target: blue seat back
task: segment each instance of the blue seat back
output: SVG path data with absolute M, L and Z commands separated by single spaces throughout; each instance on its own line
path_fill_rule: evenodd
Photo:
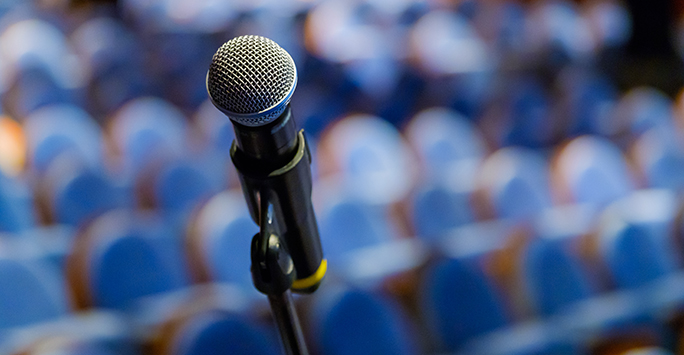
M 429 325 L 436 333 L 439 345 L 447 351 L 453 351 L 470 339 L 508 324 L 508 318 L 500 296 L 482 271 L 475 265 L 471 264 L 465 260 L 452 259 L 442 261 L 430 269 L 424 285 L 424 298 L 423 302 L 424 310 Z
M 44 264 L 37 261 L 12 259 L 4 257 L 0 259 L 0 330 L 16 327 L 29 325 L 45 321 L 54 320 L 67 314 L 69 310 L 64 280 L 63 276 L 50 265 Z
M 412 212 L 415 229 L 418 236 L 427 240 L 430 240 L 451 229 L 470 222 L 474 221 L 475 217 L 471 207 L 471 191 L 456 191 L 440 184 L 426 186 L 419 190 L 413 200 Z
M 592 292 L 589 282 L 578 260 L 565 249 L 560 242 L 547 240 L 536 240 L 527 247 L 526 251 L 522 256 L 522 270 L 526 285 L 535 307 L 540 314 L 547 316 L 561 310 L 565 307 L 592 296 Z
M 322 318 L 321 323 L 317 325 L 319 336 L 318 340 L 321 352 L 326 355 L 379 354 L 389 354 L 400 355 L 417 354 L 410 331 L 403 316 L 396 307 L 382 298 L 361 290 L 351 290 L 343 292 L 322 314 L 316 314 L 316 318 Z
M 279 353 L 278 345 L 272 334 L 259 327 L 241 315 L 216 312 L 209 312 L 196 315 L 185 324 L 173 347 L 173 353 L 180 355 L 211 355 L 215 354 L 254 355 L 275 355 Z

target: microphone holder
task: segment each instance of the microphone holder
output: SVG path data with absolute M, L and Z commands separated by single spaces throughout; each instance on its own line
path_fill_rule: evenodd
M 281 240 L 275 221 L 275 214 L 274 207 L 269 198 L 262 198 L 260 218 L 260 232 L 253 237 L 251 246 L 252 276 L 255 287 L 261 292 L 267 295 L 273 315 L 279 331 L 284 350 L 287 355 L 309 355 L 295 308 L 290 289 L 295 279 L 294 265 L 285 245 Z

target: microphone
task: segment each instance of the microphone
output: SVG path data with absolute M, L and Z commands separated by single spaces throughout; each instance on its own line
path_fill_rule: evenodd
M 273 41 L 264 37 L 251 35 L 236 37 L 223 44 L 214 55 L 207 74 L 207 89 L 211 102 L 232 121 L 235 133 L 235 139 L 231 148 L 231 158 L 239 174 L 242 188 L 253 220 L 261 226 L 261 233 L 272 233 L 281 238 L 293 264 L 295 276 L 290 288 L 296 292 L 311 293 L 317 288 L 326 272 L 327 262 L 323 257 L 318 228 L 311 201 L 312 181 L 310 165 L 311 158 L 303 131 L 297 131 L 289 103 L 297 83 L 297 71 L 293 60 L 288 53 Z M 265 293 L 271 292 L 268 285 L 260 285 L 253 261 L 252 272 L 256 288 Z M 253 241 L 252 259 L 255 260 L 255 246 Z

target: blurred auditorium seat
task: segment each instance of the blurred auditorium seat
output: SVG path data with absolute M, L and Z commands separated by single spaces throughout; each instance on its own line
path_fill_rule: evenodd
M 499 218 L 523 219 L 532 217 L 553 206 L 552 202 L 547 162 L 542 154 L 528 148 L 514 147 L 507 147 L 492 153 L 483 163 L 477 178 L 477 186 L 483 190 L 495 214 Z
M 478 166 L 486 154 L 486 147 L 482 137 L 475 127 L 461 115 L 455 111 L 444 108 L 432 108 L 421 111 L 414 116 L 405 130 L 408 141 L 419 157 L 422 173 L 418 185 L 410 198 L 411 214 L 416 235 L 421 238 L 430 239 L 452 228 L 475 221 L 476 213 L 471 206 Z
M 187 161 L 178 161 L 165 164 L 152 179 L 152 186 L 146 189 L 154 191 L 154 206 L 159 210 L 167 214 L 172 221 L 175 218 L 184 220 L 186 215 L 190 213 L 196 206 L 197 203 L 208 198 L 215 193 L 221 190 L 224 186 L 214 183 L 215 179 L 210 176 L 211 171 L 207 171 L 201 166 L 195 162 Z
M 561 135 L 574 136 L 588 134 L 594 134 L 610 136 L 614 134 L 615 127 L 611 124 L 612 120 L 613 109 L 619 97 L 618 90 L 608 77 L 599 72 L 571 67 L 561 71 L 556 80 L 555 86 L 561 93 L 556 107 L 556 111 L 559 128 Z
M 574 255 L 565 250 L 560 241 L 539 238 L 528 245 L 523 255 L 521 277 L 537 312 L 541 315 L 547 316 L 554 313 L 575 302 L 591 297 L 595 292 L 586 274 L 586 269 Z
M 117 185 L 111 176 L 101 169 L 85 166 L 70 154 L 66 153 L 55 159 L 45 174 L 43 184 L 40 191 L 40 201 L 46 209 L 44 218 L 48 221 L 79 227 L 103 213 L 113 209 L 132 206 L 132 197 L 128 188 Z
M 213 105 L 210 100 L 206 100 L 199 107 L 195 113 L 194 121 L 199 137 L 195 138 L 202 140 L 206 154 L 210 154 L 214 153 L 218 154 L 221 158 L 226 159 L 229 157 L 230 149 L 234 139 L 235 134 L 230 120 Z M 230 165 L 226 161 L 226 168 Z
M 71 45 L 59 29 L 46 21 L 29 18 L 12 23 L 9 27 L 5 28 L 0 37 L 0 42 L 2 46 L 2 58 L 7 64 L 3 74 L 6 91 L 3 102 L 6 111 L 17 117 L 24 117 L 36 109 L 49 104 L 64 103 L 79 103 L 79 91 L 85 83 L 85 76 L 81 69 L 79 59 L 75 54 Z
M 341 193 L 354 197 L 371 205 L 385 205 L 401 201 L 407 196 L 414 184 L 417 174 L 416 167 L 412 163 L 415 159 L 407 143 L 394 126 L 376 116 L 368 115 L 351 115 L 340 120 L 331 127 L 321 139 L 318 151 L 321 179 L 334 177 L 337 188 Z
M 0 231 L 14 233 L 20 233 L 28 230 L 36 225 L 37 221 L 36 211 L 34 209 L 34 196 L 30 186 L 24 181 L 20 179 L 6 176 L 0 172 Z
M 264 332 L 259 330 L 244 319 L 237 316 L 220 312 L 208 312 L 204 314 L 199 314 L 188 320 L 176 332 L 174 342 L 165 354 L 180 354 L 189 355 L 212 354 L 225 354 L 264 355 L 277 354 L 276 348 L 273 339 L 269 339 Z
M 560 149 L 552 163 L 552 178 L 555 189 L 564 203 L 588 203 L 600 206 L 604 206 L 617 199 L 626 196 L 637 187 L 622 152 L 609 140 L 595 136 L 582 136 L 572 140 Z
M 259 231 L 259 227 L 251 218 L 241 190 L 232 190 L 218 193 L 201 206 L 192 218 L 188 233 L 188 253 L 190 257 L 193 276 L 199 282 L 231 283 L 243 287 L 246 293 L 254 292 L 250 269 L 251 265 L 250 252 L 251 241 L 254 235 Z
M 310 317 L 310 326 L 316 349 L 322 354 L 329 355 L 364 354 L 395 354 L 400 355 L 420 353 L 414 335 L 414 326 L 396 304 L 382 295 L 357 289 L 339 289 L 331 287 L 317 296 Z
M 551 114 L 550 101 L 545 89 L 539 81 L 526 78 L 513 82 L 499 102 L 503 103 L 503 112 L 504 118 L 499 121 L 502 126 L 498 130 L 496 138 L 500 146 L 509 146 L 514 145 L 532 148 L 541 148 L 547 146 L 553 141 L 557 125 Z
M 678 257 L 674 252 L 674 241 L 670 236 L 677 211 L 674 194 L 666 190 L 643 190 L 616 202 L 607 208 L 600 222 L 597 242 L 598 252 L 611 273 L 612 279 L 617 287 L 626 288 L 636 288 L 645 285 L 675 271 L 679 262 Z
M 638 137 L 632 148 L 632 152 L 633 158 L 647 186 L 653 188 L 661 188 L 670 189 L 676 191 L 681 191 L 684 186 L 684 180 L 681 179 L 684 174 L 684 147 L 681 143 L 678 132 L 673 130 L 662 127 L 654 127 L 645 132 Z
M 40 261 L 4 255 L 0 261 L 0 290 L 1 294 L 0 309 L 0 332 L 15 327 L 25 326 L 41 322 L 55 320 L 66 315 L 71 308 L 67 290 L 65 286 L 63 275 L 53 266 Z
M 434 239 L 454 228 L 475 221 L 475 213 L 472 208 L 473 190 L 465 189 L 460 190 L 451 185 L 435 183 L 430 185 L 426 184 L 418 188 L 413 197 L 412 206 L 412 211 L 413 225 L 417 236 L 424 240 L 429 241 Z
M 88 90 L 86 94 L 88 107 L 99 118 L 112 113 L 127 101 L 149 93 L 151 77 L 143 66 L 143 54 L 139 40 L 123 23 L 112 17 L 96 17 L 81 24 L 70 36 L 71 41 L 84 64 L 83 71 L 88 77 Z
M 393 239 L 397 239 L 396 230 L 393 231 L 389 221 L 389 217 L 385 209 L 370 206 L 361 201 L 353 199 L 343 199 L 322 212 L 320 219 L 320 230 L 322 244 L 332 264 L 340 263 L 340 267 L 344 264 L 342 260 L 344 254 L 357 249 L 389 242 Z
M 142 97 L 129 102 L 119 109 L 111 120 L 108 131 L 119 159 L 120 168 L 135 177 L 145 167 L 156 161 L 162 161 L 183 156 L 187 148 L 188 130 L 186 119 L 182 113 L 170 103 L 162 99 L 154 97 Z
M 67 274 L 70 286 L 74 291 L 78 308 L 96 307 L 123 310 L 141 297 L 176 290 L 188 285 L 187 268 L 180 236 L 174 234 L 172 229 L 163 224 L 163 220 L 155 216 L 135 215 L 136 211 L 114 210 L 97 218 L 79 235 L 67 265 Z
M 424 169 L 422 174 L 427 181 L 447 179 L 453 184 L 462 184 L 466 186 L 471 183 L 477 164 L 487 155 L 487 148 L 483 138 L 476 127 L 463 116 L 456 111 L 441 107 L 436 107 L 421 111 L 413 117 L 405 129 L 405 135 L 411 146 L 416 152 Z
M 674 113 L 672 100 L 662 92 L 652 87 L 637 87 L 626 92 L 617 103 L 613 113 L 613 117 L 609 120 L 610 132 L 620 144 L 620 135 L 631 137 L 637 137 L 648 130 L 654 128 L 658 128 L 666 130 L 675 130 L 673 115 Z
M 42 175 L 53 160 L 60 155 L 66 153 L 72 155 L 88 167 L 100 169 L 104 168 L 105 146 L 102 130 L 91 116 L 82 109 L 73 105 L 59 104 L 45 107 L 35 111 L 24 120 L 24 128 L 28 149 L 28 159 L 31 169 L 37 174 Z
M 264 313 L 264 309 L 255 304 L 242 288 L 227 283 L 221 284 L 209 283 L 184 288 L 161 295 L 156 295 L 140 298 L 130 309 L 133 327 L 142 338 L 138 340 L 144 345 L 145 353 L 161 355 L 182 354 L 274 354 L 278 353 L 276 334 L 269 314 Z
M 426 319 L 427 325 L 431 330 L 438 348 L 443 351 L 455 351 L 473 338 L 506 326 L 510 324 L 511 320 L 501 294 L 482 271 L 476 260 L 469 260 L 465 258 L 458 258 L 440 261 L 427 272 L 423 287 L 422 314 Z

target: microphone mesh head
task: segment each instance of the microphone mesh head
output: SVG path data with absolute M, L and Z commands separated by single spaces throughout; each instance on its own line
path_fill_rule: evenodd
M 294 62 L 288 53 L 273 41 L 264 37 L 249 35 L 234 38 L 223 44 L 214 55 L 207 76 L 207 87 L 209 95 L 215 106 L 226 114 L 232 120 L 238 123 L 249 126 L 258 126 L 266 124 L 276 119 L 284 110 L 289 101 L 297 82 L 297 74 Z

